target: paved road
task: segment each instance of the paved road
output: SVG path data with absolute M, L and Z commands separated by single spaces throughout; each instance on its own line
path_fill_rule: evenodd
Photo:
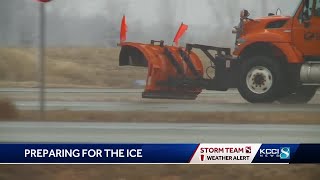
M 116 88 L 112 89 L 92 88 L 47 88 L 46 91 L 48 93 L 74 93 L 72 94 L 81 93 L 93 93 L 97 94 L 98 93 L 107 94 L 111 94 L 130 93 L 141 93 L 145 90 L 141 89 L 118 89 Z M 0 93 L 37 93 L 39 92 L 39 88 L 0 88 Z M 238 90 L 230 90 L 226 92 L 214 91 L 210 91 L 204 90 L 202 94 L 238 94 Z
M 48 93 L 118 93 L 139 93 L 143 92 L 143 89 L 124 89 L 110 88 L 106 89 L 102 88 L 47 88 L 46 91 Z M 39 88 L 0 88 L 0 93 L 35 93 L 39 92 Z M 238 92 L 236 89 L 232 89 L 225 92 L 223 91 L 209 91 L 205 90 L 201 93 L 203 94 L 238 94 Z M 320 95 L 320 89 L 316 94 Z
M 146 101 L 150 102 L 151 101 L 156 102 L 160 100 L 147 99 L 142 99 L 141 96 L 143 89 L 90 89 L 68 88 L 50 88 L 46 90 L 46 99 L 49 101 L 86 101 L 115 102 L 120 102 L 133 101 L 137 102 Z M 196 102 L 205 102 L 216 103 L 220 102 L 229 103 L 246 103 L 240 96 L 236 90 L 231 90 L 226 92 L 205 91 L 197 98 Z M 32 100 L 35 101 L 39 99 L 39 90 L 35 88 L 0 88 L 0 97 L 7 97 L 15 101 L 28 101 Z M 174 100 L 161 100 L 163 102 L 178 102 L 180 101 Z M 195 101 L 188 101 L 190 103 Z
M 55 110 L 96 111 L 143 111 L 166 112 L 188 111 L 193 112 L 284 112 L 282 111 L 291 112 L 320 112 L 320 95 L 319 93 L 309 105 L 291 105 L 269 104 L 250 104 L 244 101 L 240 96 L 237 90 L 231 90 L 226 92 L 208 91 L 204 91 L 197 100 L 193 101 L 173 100 L 158 100 L 142 99 L 141 96 L 142 89 L 89 89 L 67 88 L 48 88 L 46 97 L 48 101 L 46 104 L 48 110 Z M 38 89 L 34 88 L 0 88 L 0 96 L 5 96 L 11 98 L 18 108 L 24 110 L 37 110 L 39 105 L 38 100 Z
M 212 124 L 169 124 L 141 123 L 137 124 L 133 123 L 82 123 L 26 122 L 0 122 L 0 142 L 22 142 L 39 143 L 43 142 L 50 143 L 201 143 L 262 143 L 320 143 L 320 125 L 314 125 L 310 126 L 306 125 L 301 126 L 295 125 L 234 125 Z
M 269 104 L 206 104 L 198 103 L 200 104 L 186 103 L 170 103 L 148 102 L 91 102 L 87 101 L 83 102 L 76 101 L 72 102 L 58 101 L 50 101 L 46 103 L 46 110 L 61 110 L 84 111 L 101 111 L 124 112 L 140 111 L 163 112 L 180 112 L 184 111 L 193 112 L 320 112 L 320 105 L 291 105 Z M 39 103 L 36 101 L 16 101 L 15 103 L 18 109 L 25 110 L 35 110 L 39 109 Z

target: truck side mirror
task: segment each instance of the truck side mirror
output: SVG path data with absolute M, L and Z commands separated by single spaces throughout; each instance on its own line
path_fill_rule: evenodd
M 276 15 L 279 16 L 282 14 L 281 9 L 279 7 L 276 12 Z
M 244 9 L 244 11 L 243 9 L 240 13 L 240 18 L 243 19 L 247 19 L 250 15 L 249 11 Z

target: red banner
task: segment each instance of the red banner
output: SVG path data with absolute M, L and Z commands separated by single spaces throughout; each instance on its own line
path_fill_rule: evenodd
M 126 41 L 127 37 L 126 35 L 127 31 L 126 17 L 124 15 L 121 23 L 121 25 L 120 38 L 120 42 L 122 42 Z
M 188 25 L 186 25 L 182 23 L 175 37 L 173 43 L 174 41 L 177 47 L 179 45 L 179 41 L 184 34 L 187 30 L 188 29 Z

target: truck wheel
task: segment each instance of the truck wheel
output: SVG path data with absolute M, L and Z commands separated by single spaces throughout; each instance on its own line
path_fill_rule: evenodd
M 290 94 L 287 96 L 279 99 L 278 102 L 282 104 L 305 104 L 309 102 L 315 95 L 317 91 L 318 87 L 310 86 L 303 86 L 299 88 L 298 88 L 295 93 Z
M 257 56 L 249 59 L 243 63 L 241 68 L 240 75 L 240 83 L 238 89 L 242 97 L 246 100 L 251 103 L 270 103 L 275 101 L 281 94 L 284 89 L 284 84 L 285 84 L 283 72 L 281 70 L 281 65 L 279 61 L 276 61 L 271 58 L 262 56 Z

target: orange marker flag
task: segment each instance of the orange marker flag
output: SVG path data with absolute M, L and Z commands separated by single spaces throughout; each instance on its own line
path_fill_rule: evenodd
M 120 42 L 122 42 L 126 41 L 127 37 L 126 32 L 127 34 L 127 30 L 128 28 L 127 27 L 125 14 L 122 19 L 121 25 L 120 36 Z
M 179 43 L 179 41 L 184 34 L 187 30 L 188 29 L 188 25 L 186 25 L 182 23 L 175 37 L 173 43 L 174 41 L 177 47 Z

